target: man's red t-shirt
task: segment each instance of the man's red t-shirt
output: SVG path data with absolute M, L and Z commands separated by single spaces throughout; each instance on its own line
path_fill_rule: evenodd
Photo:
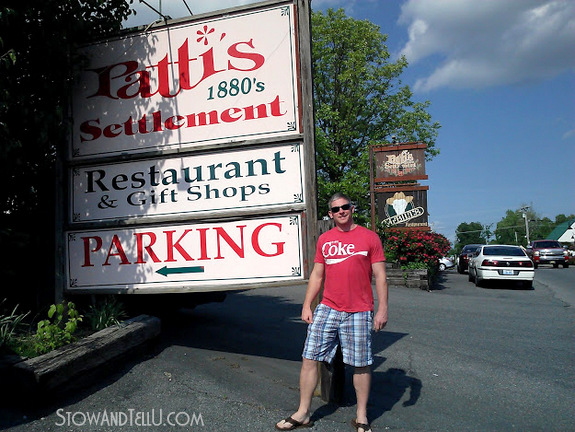
M 385 261 L 385 258 L 381 241 L 376 233 L 364 227 L 357 226 L 353 230 L 346 232 L 333 228 L 319 237 L 314 262 L 325 264 L 325 277 L 322 303 L 336 310 L 352 313 L 354 312 L 371 311 L 375 308 L 371 284 L 373 263 Z

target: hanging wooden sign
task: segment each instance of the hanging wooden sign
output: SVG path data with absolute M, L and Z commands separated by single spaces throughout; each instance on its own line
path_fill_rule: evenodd
M 376 215 L 380 224 L 385 228 L 429 230 L 427 206 L 427 194 L 428 186 L 421 186 L 417 181 L 429 178 L 425 173 L 425 155 L 426 143 L 415 143 L 404 143 L 395 145 L 375 146 L 370 147 L 370 166 L 371 218 L 373 230 L 377 230 Z

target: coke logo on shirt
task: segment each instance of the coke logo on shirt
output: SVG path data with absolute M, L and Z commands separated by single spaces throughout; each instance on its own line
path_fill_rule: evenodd
M 345 244 L 340 241 L 329 241 L 324 244 L 322 250 L 323 257 L 348 256 L 355 254 L 355 244 Z

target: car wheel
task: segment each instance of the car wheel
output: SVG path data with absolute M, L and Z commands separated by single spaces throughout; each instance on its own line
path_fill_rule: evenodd
M 563 264 L 563 268 L 568 268 L 569 266 L 569 264 L 567 263 L 565 264 Z
M 475 279 L 475 283 L 476 287 L 482 287 L 483 285 L 483 281 L 479 279 L 479 278 L 476 273 L 474 279 Z
M 441 263 L 440 262 L 439 269 L 441 271 L 445 271 L 446 269 L 446 268 L 445 264 Z
M 553 268 L 558 268 L 559 266 L 559 264 L 553 264 Z
M 473 278 L 471 271 L 468 271 L 468 280 L 469 282 L 473 282 L 474 279 Z
M 533 288 L 533 281 L 523 281 L 523 287 L 526 289 L 532 290 Z

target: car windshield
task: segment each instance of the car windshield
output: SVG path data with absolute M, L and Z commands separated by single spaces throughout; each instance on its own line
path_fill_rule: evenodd
M 534 243 L 534 247 L 539 248 L 561 248 L 560 244 L 558 242 L 552 241 L 540 241 L 542 242 L 538 242 Z
M 483 248 L 483 254 L 487 256 L 525 256 L 525 254 L 519 247 L 505 246 L 491 246 Z

